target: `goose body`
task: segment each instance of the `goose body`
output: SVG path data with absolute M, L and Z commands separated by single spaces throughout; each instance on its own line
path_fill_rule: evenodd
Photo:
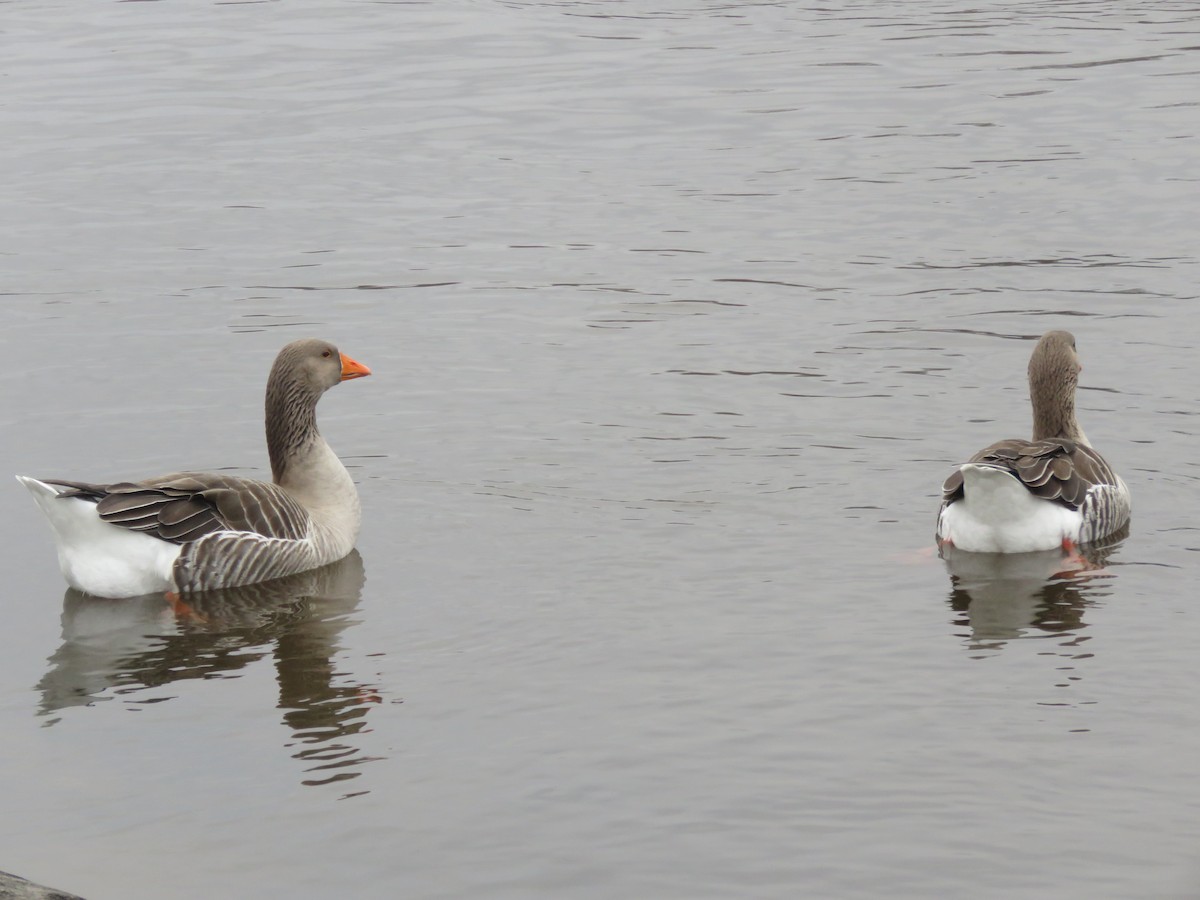
M 1030 359 L 1029 378 L 1034 422 L 1033 439 L 1007 439 L 991 444 L 958 468 L 945 480 L 937 527 L 937 541 L 967 552 L 1022 553 L 1095 543 L 1126 526 L 1132 510 L 1128 488 L 1103 457 L 1092 448 L 1075 417 L 1075 395 L 1080 368 L 1072 335 L 1064 331 L 1051 331 L 1041 337 Z
M 67 582 L 81 592 L 106 597 L 126 597 L 163 591 L 186 593 L 257 583 L 313 569 L 341 559 L 352 550 L 361 523 L 358 494 L 348 472 L 317 430 L 314 409 L 323 392 L 338 382 L 371 374 L 369 370 L 324 341 L 305 340 L 286 345 L 278 355 L 267 386 L 266 429 L 274 481 L 266 482 L 215 473 L 178 473 L 132 482 L 101 484 L 19 476 L 51 524 L 57 543 L 60 567 Z

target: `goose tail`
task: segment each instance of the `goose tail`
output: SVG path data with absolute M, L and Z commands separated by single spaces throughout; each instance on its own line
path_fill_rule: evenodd
M 978 552 L 1029 552 L 1059 548 L 1065 539 L 1077 542 L 1082 519 L 1078 510 L 1034 496 L 1018 478 L 1004 467 L 982 463 L 967 463 L 960 467 L 963 477 L 963 497 L 943 507 L 939 520 L 938 536 L 959 549 Z
M 173 564 L 180 554 L 180 546 L 106 522 L 99 517 L 93 501 L 59 495 L 70 488 L 52 485 L 27 476 L 18 475 L 16 479 L 28 489 L 54 531 L 60 568 L 64 577 L 71 586 L 82 592 L 99 596 L 119 598 L 160 592 L 173 588 Z

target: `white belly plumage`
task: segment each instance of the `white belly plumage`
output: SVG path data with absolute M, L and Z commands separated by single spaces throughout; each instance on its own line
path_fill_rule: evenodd
M 1008 472 L 990 465 L 967 464 L 961 467 L 964 478 L 964 493 L 962 498 L 944 507 L 940 513 L 937 531 L 939 539 L 952 542 L 959 549 L 973 552 L 1020 553 L 1061 548 L 1064 539 L 1079 542 L 1083 521 L 1081 511 L 1033 495 L 1020 480 Z
M 68 584 L 80 591 L 98 596 L 120 598 L 173 590 L 172 570 L 181 550 L 179 545 L 102 521 L 96 511 L 96 503 L 84 500 L 58 497 L 60 490 L 30 477 L 16 476 L 28 488 L 49 521 L 55 534 L 61 571 Z

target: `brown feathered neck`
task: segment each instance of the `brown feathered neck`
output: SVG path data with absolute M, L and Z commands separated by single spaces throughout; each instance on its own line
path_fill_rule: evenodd
M 1075 407 L 1076 392 L 1080 368 L 1073 336 L 1066 331 L 1052 331 L 1042 336 L 1031 355 L 1028 371 L 1030 394 L 1033 416 L 1033 440 L 1063 438 L 1087 444 L 1087 440 L 1076 418 Z
M 324 391 L 305 382 L 297 367 L 297 360 L 285 352 L 276 359 L 268 380 L 265 403 L 265 424 L 267 445 L 274 483 L 282 484 L 291 464 L 302 450 L 320 437 L 316 421 L 315 408 Z

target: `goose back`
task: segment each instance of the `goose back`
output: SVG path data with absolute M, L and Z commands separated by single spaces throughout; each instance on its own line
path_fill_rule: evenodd
M 98 484 L 47 479 L 48 483 L 64 489 L 59 496 L 95 502 L 98 517 L 111 525 L 147 534 L 182 547 L 172 572 L 175 586 L 179 592 L 192 592 L 262 582 L 302 572 L 333 561 L 341 554 L 326 529 L 316 528 L 309 513 L 287 491 L 274 484 L 227 475 L 204 473 L 177 473 L 132 483 Z
M 1107 537 L 1127 525 L 1132 510 L 1126 485 L 1101 455 L 1085 443 L 1064 438 L 1042 440 L 1006 439 L 995 443 L 975 454 L 967 463 L 991 468 L 1007 473 L 1025 488 L 1031 496 L 1079 513 L 1079 533 L 1072 538 L 1080 543 L 1090 543 Z M 960 466 L 944 481 L 942 489 L 943 500 L 939 517 L 939 528 L 947 509 L 965 498 L 964 467 Z
M 234 476 L 211 473 L 176 473 L 135 482 L 97 484 L 51 479 L 44 481 L 67 489 L 59 495 L 96 501 L 98 515 L 106 522 L 136 531 L 145 532 L 172 543 L 183 544 L 198 540 L 206 535 L 223 531 L 249 532 L 268 538 L 291 540 L 303 539 L 309 531 L 309 514 L 299 503 L 277 485 Z
M 997 442 L 975 454 L 967 462 L 988 465 L 1008 472 L 1016 478 L 1037 498 L 1062 504 L 1071 509 L 1079 509 L 1084 503 L 1089 490 L 1098 485 L 1116 484 L 1116 475 L 1101 455 L 1085 444 L 1065 439 L 1053 439 L 1033 441 L 1025 439 L 1006 439 Z M 947 505 L 964 497 L 964 475 L 960 466 L 943 483 L 943 504 Z

